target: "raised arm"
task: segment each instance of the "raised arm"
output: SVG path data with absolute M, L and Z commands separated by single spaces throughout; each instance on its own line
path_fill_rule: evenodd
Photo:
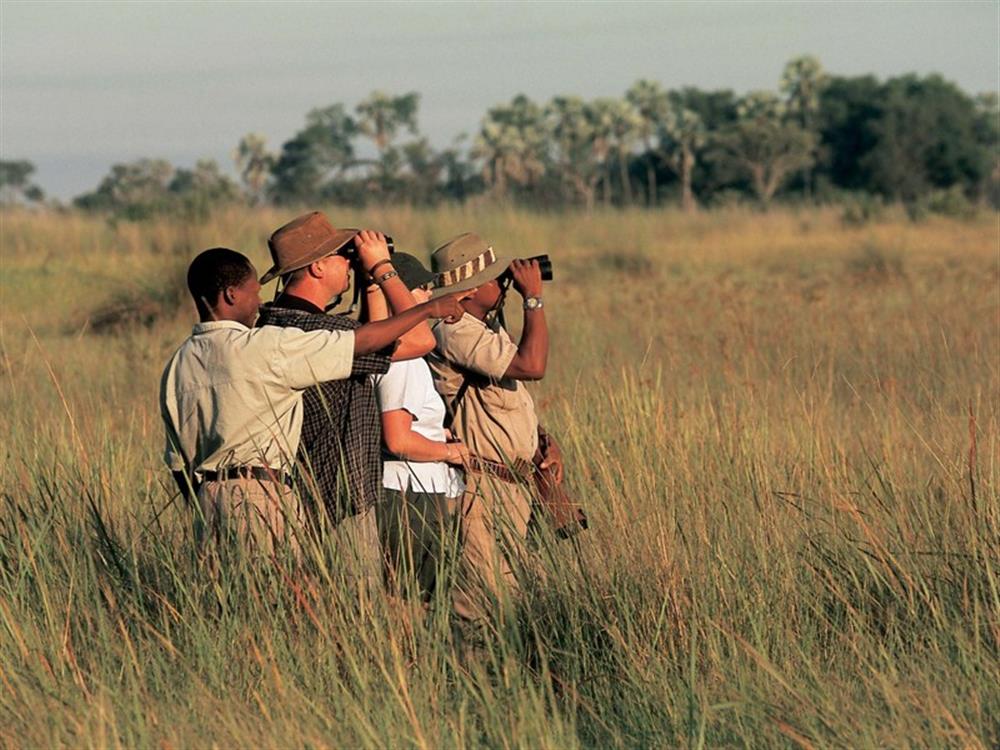
M 366 302 L 370 315 L 369 320 L 375 321 L 387 317 L 390 310 L 395 316 L 414 307 L 416 303 L 410 291 L 395 272 L 383 233 L 363 229 L 355 239 L 360 260 L 367 276 L 373 269 L 379 290 L 366 294 Z M 402 335 L 392 357 L 393 361 L 419 358 L 434 349 L 435 341 L 429 325 L 424 320 Z
M 464 310 L 459 301 L 470 292 L 460 292 L 443 296 L 412 307 L 388 319 L 366 323 L 354 331 L 354 355 L 366 354 L 383 349 L 402 337 L 408 331 L 431 318 L 443 318 L 446 323 L 454 323 L 462 317 Z
M 534 309 L 525 309 L 523 329 L 517 352 L 503 375 L 516 380 L 541 380 L 545 375 L 549 345 L 549 338 L 545 314 L 541 306 Z M 511 265 L 514 287 L 524 299 L 532 298 L 542 299 L 542 281 L 540 268 L 537 261 L 515 260 Z

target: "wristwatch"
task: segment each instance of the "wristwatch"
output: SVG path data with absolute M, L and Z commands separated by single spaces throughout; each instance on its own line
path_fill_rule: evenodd
M 528 311 L 542 309 L 543 307 L 543 302 L 541 297 L 530 296 L 524 299 L 523 306 L 524 310 Z

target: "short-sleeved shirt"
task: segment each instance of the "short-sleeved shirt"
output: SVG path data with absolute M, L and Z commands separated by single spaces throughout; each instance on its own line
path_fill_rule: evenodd
M 386 375 L 375 376 L 376 389 L 381 413 L 405 409 L 413 418 L 412 431 L 434 442 L 446 442 L 446 432 L 443 424 L 446 413 L 444 403 L 435 388 L 431 372 L 426 362 L 420 358 L 392 363 Z M 449 497 L 458 497 L 465 491 L 461 473 L 446 463 L 437 461 L 423 462 L 385 459 L 383 470 L 383 487 L 399 491 L 412 489 L 417 492 L 443 494 Z
M 381 496 L 382 470 L 380 416 L 371 375 L 387 373 L 393 350 L 391 346 L 379 352 L 354 357 L 348 378 L 322 383 L 306 391 L 303 398 L 304 416 L 299 457 L 301 487 L 304 497 L 321 500 L 334 524 L 374 505 Z M 344 315 L 329 315 L 307 301 L 285 293 L 274 303 L 262 306 L 258 325 L 292 327 L 304 330 L 352 331 L 362 324 Z
M 197 323 L 190 336 L 169 359 L 161 379 L 160 402 L 167 438 L 164 458 L 171 470 L 198 473 L 233 466 L 262 466 L 289 471 L 299 445 L 303 422 L 303 391 L 318 382 L 347 377 L 351 372 L 355 335 L 348 331 L 307 331 L 269 326 L 251 329 L 233 320 Z
M 509 463 L 519 459 L 532 460 L 538 445 L 538 423 L 533 402 L 524 383 L 503 376 L 517 352 L 517 345 L 502 327 L 491 328 L 467 312 L 456 324 L 438 323 L 433 329 L 437 347 L 427 358 L 435 379 L 435 386 L 450 407 L 465 378 L 469 378 L 470 384 L 457 408 L 451 428 L 474 454 L 489 460 Z

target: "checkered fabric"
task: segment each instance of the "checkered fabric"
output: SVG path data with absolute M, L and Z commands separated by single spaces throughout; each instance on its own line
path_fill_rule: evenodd
M 382 461 L 380 452 L 381 430 L 380 416 L 371 375 L 387 373 L 391 360 L 392 348 L 380 352 L 354 357 L 352 375 L 348 379 L 325 382 L 305 390 L 303 399 L 304 417 L 299 453 L 297 457 L 299 490 L 305 500 L 320 500 L 325 507 L 333 524 L 375 505 L 381 495 Z M 262 306 L 257 324 L 299 328 L 303 330 L 354 330 L 361 324 L 345 315 L 329 315 L 276 306 L 272 304 Z

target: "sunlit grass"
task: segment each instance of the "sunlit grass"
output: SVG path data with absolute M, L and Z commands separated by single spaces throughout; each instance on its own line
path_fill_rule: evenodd
M 4 435 L 0 482 L 0 738 L 9 746 L 552 747 L 989 747 L 997 744 L 1000 708 L 1000 266 L 996 217 L 914 224 L 897 215 L 867 226 L 845 228 L 836 212 L 617 213 L 549 215 L 474 207 L 432 210 L 328 211 L 336 223 L 384 227 L 402 248 L 423 254 L 459 231 L 476 230 L 505 253 L 553 255 L 557 280 L 545 294 L 554 337 L 549 376 L 533 390 L 545 423 L 565 444 L 573 492 L 585 503 L 593 525 L 577 543 L 542 544 L 546 586 L 530 589 L 519 621 L 506 623 L 483 662 L 470 667 L 452 653 L 447 622 L 439 615 L 425 620 L 385 598 L 359 605 L 326 550 L 315 550 L 305 571 L 245 562 L 214 575 L 193 560 L 188 513 L 173 496 L 159 458 L 162 440 L 155 390 L 163 363 L 190 328 L 192 312 L 173 292 L 190 257 L 206 247 L 225 243 L 267 267 L 265 237 L 292 213 L 232 211 L 190 228 L 163 222 L 113 227 L 91 218 L 3 213 L 0 237 L 0 423 Z M 153 320 L 97 336 L 88 322 L 110 303 L 138 303 L 155 300 Z

